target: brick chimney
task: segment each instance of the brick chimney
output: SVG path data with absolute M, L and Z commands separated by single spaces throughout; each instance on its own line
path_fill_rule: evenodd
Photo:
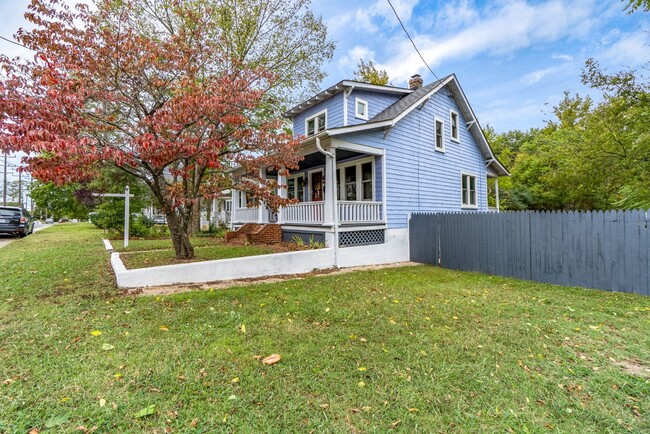
M 416 75 L 411 76 L 408 83 L 409 84 L 409 88 L 414 90 L 419 88 L 423 86 L 423 81 L 420 75 L 418 74 L 414 74 Z

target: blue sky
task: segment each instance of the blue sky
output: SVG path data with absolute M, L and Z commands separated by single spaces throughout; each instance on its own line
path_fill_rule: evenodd
M 455 72 L 482 125 L 492 125 L 498 132 L 542 126 L 544 120 L 552 117 L 552 107 L 562 99 L 564 90 L 583 95 L 598 95 L 580 83 L 580 73 L 586 59 L 592 57 L 613 73 L 629 66 L 633 68 L 650 61 L 650 14 L 641 12 L 630 15 L 622 11 L 624 4 L 617 0 L 488 1 L 468 0 L 391 0 L 416 44 L 438 77 Z M 410 75 L 420 73 L 426 83 L 435 80 L 412 47 L 386 0 L 312 0 L 312 9 L 323 17 L 337 46 L 334 58 L 325 68 L 329 75 L 322 84 L 324 88 L 344 78 L 351 78 L 359 58 L 370 59 L 388 72 L 394 85 L 405 86 Z
M 455 72 L 482 125 L 492 125 L 498 132 L 542 126 L 566 90 L 583 95 L 597 94 L 581 84 L 579 76 L 585 60 L 592 56 L 612 73 L 627 67 L 633 68 L 650 61 L 650 13 L 639 12 L 629 15 L 622 11 L 624 4 L 617 0 L 499 0 L 495 1 L 461 0 L 391 0 L 416 44 L 435 73 L 440 77 Z M 326 67 L 328 75 L 320 87 L 325 88 L 345 78 L 351 78 L 359 58 L 374 61 L 378 66 L 387 70 L 394 85 L 405 86 L 410 75 L 420 73 L 427 84 L 435 79 L 422 62 L 406 37 L 386 0 L 312 0 L 311 9 L 322 16 L 337 47 L 334 58 Z M 25 23 L 23 15 L 30 0 L 0 0 L 0 35 L 9 37 Z M 20 48 L 0 40 L 0 52 L 8 55 L 25 54 Z

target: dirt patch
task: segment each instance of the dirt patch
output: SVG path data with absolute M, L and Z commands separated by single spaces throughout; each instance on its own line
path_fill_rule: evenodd
M 224 289 L 239 286 L 260 284 L 275 283 L 290 280 L 301 280 L 307 277 L 316 276 L 344 274 L 364 270 L 373 270 L 406 266 L 422 265 L 414 262 L 403 262 L 399 263 L 377 265 L 353 267 L 336 269 L 315 270 L 308 273 L 299 274 L 281 275 L 269 277 L 252 278 L 220 281 L 216 282 L 192 285 L 176 285 L 151 287 L 132 289 L 125 291 L 125 295 L 148 296 L 163 296 L 191 291 L 212 290 Z
M 650 378 L 650 367 L 645 365 L 639 361 L 635 360 L 622 360 L 615 362 L 615 366 L 616 365 L 622 368 L 627 374 L 640 377 L 646 378 Z

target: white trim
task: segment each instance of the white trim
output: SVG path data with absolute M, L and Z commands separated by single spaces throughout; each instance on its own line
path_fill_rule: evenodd
M 343 126 L 347 126 L 348 124 L 348 98 L 354 89 L 354 85 L 348 89 L 343 91 Z
M 303 203 L 305 200 L 305 179 L 304 181 L 305 176 L 304 172 L 299 172 L 292 175 L 285 177 L 287 186 L 286 193 L 286 197 L 290 199 L 295 199 L 299 200 L 298 188 L 298 178 L 302 178 L 303 181 L 302 186 L 303 193 L 302 195 Z M 297 197 L 291 198 L 289 196 L 289 181 L 294 179 L 294 193 Z
M 382 157 L 382 187 L 383 217 L 383 222 L 387 223 L 387 191 L 386 179 L 387 167 L 386 168 L 387 162 L 387 156 L 385 153 Z
M 378 91 L 391 94 L 406 95 L 412 93 L 413 89 L 390 86 L 375 85 L 361 82 L 347 80 L 343 80 L 336 84 L 315 95 L 309 99 L 300 103 L 284 113 L 284 117 L 292 117 L 306 110 L 319 102 L 329 98 L 334 95 L 350 87 L 354 87 L 365 90 L 374 91 Z
M 461 171 L 460 176 L 461 174 L 460 193 L 460 199 L 461 209 L 475 210 L 479 209 L 478 198 L 478 177 L 475 173 L 469 172 Z M 468 203 L 466 204 L 463 203 L 463 181 L 465 177 L 474 177 L 474 193 L 475 205 L 469 204 L 469 195 L 468 198 Z M 469 193 L 469 183 L 468 185 L 468 195 Z
M 337 149 L 343 149 L 371 155 L 378 155 L 380 156 L 385 154 L 385 149 L 381 148 L 371 147 L 373 146 L 364 145 L 348 142 L 343 141 L 338 139 L 332 139 L 331 143 L 331 147 Z
M 445 124 L 444 120 L 434 115 L 434 148 L 436 152 L 440 152 L 445 153 Z M 442 129 L 440 137 L 442 142 L 440 147 L 438 147 L 438 133 L 437 131 L 438 127 L 438 123 L 440 123 Z
M 323 127 L 323 131 L 327 130 L 328 117 L 327 108 L 305 119 L 304 124 L 304 135 L 310 137 L 314 136 L 320 133 L 320 124 L 318 123 L 318 119 L 321 115 L 325 114 L 325 124 Z M 308 122 L 314 119 L 314 134 L 308 134 Z
M 451 141 L 458 142 L 460 141 L 460 117 L 458 112 L 452 109 L 450 109 L 450 135 Z M 453 121 L 455 115 L 456 121 L 456 136 L 454 136 L 453 131 L 454 122 Z
M 368 120 L 368 107 L 369 109 L 368 101 L 357 97 L 355 97 L 355 117 L 360 119 L 367 120 Z M 365 107 L 365 114 L 360 114 L 358 108 L 360 103 L 362 105 Z
M 377 129 L 385 127 L 391 127 L 395 124 L 390 120 L 386 120 L 388 121 L 365 123 L 351 126 L 334 128 L 327 131 L 330 136 L 334 136 L 355 132 L 367 130 Z
M 344 180 L 345 168 L 353 166 L 356 166 L 356 186 L 357 198 L 353 201 L 361 202 L 376 201 L 376 184 L 375 175 L 376 177 L 374 156 L 370 156 L 341 163 L 337 163 L 336 168 L 337 169 L 340 182 L 339 189 L 339 194 L 341 197 L 340 201 L 349 201 L 345 195 L 345 182 Z M 372 197 L 369 199 L 360 199 L 358 198 L 363 190 L 362 173 L 362 165 L 369 162 L 371 163 L 372 176 L 371 180 L 372 184 Z M 336 186 L 336 181 L 334 181 L 334 185 Z

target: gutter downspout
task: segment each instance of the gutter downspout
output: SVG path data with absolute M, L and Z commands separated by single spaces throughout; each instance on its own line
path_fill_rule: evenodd
M 337 205 L 336 192 L 332 190 L 332 203 L 334 210 L 334 266 L 339 269 L 339 231 L 338 233 L 339 225 L 338 212 Z M 316 146 L 319 152 L 328 157 L 332 158 L 332 162 L 331 166 L 332 168 L 331 173 L 326 176 L 331 176 L 331 183 L 335 189 L 336 183 L 336 158 L 334 154 L 330 152 L 323 149 L 320 142 L 320 137 L 316 137 Z

